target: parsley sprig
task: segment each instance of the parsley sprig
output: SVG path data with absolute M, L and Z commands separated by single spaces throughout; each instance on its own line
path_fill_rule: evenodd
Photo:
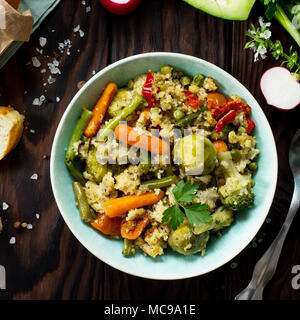
M 162 221 L 163 223 L 168 222 L 170 226 L 175 231 L 184 220 L 185 216 L 186 216 L 190 224 L 194 226 L 199 226 L 205 223 L 212 221 L 211 213 L 207 204 L 197 203 L 192 204 L 187 206 L 187 204 L 192 202 L 195 198 L 200 185 L 199 183 L 185 183 L 182 179 L 172 191 L 175 201 L 175 205 L 171 206 L 164 212 Z

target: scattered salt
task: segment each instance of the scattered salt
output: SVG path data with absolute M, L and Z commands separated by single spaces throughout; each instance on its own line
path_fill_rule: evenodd
M 15 244 L 16 242 L 16 238 L 15 237 L 11 237 L 9 241 L 10 244 Z
M 39 97 L 41 98 L 35 98 L 33 101 L 32 105 L 37 106 L 41 106 L 45 100 L 45 96 L 43 95 L 41 96 Z
M 84 37 L 84 33 L 85 34 L 80 28 L 79 33 L 80 37 Z
M 89 6 L 87 7 L 86 8 L 86 13 L 92 12 L 91 11 L 91 7 Z
M 41 65 L 40 61 L 36 58 L 38 57 L 32 57 L 32 63 L 34 67 L 39 68 Z
M 36 48 L 36 51 L 42 55 L 43 55 L 43 49 Z
M 92 75 L 95 75 L 96 74 L 96 70 L 93 70 L 92 73 Z
M 56 102 L 60 102 L 60 98 L 58 97 L 56 97 Z
M 30 177 L 31 180 L 37 180 L 38 178 L 38 174 L 35 173 L 31 175 L 33 176 Z
M 80 29 L 80 25 L 77 25 L 74 29 L 73 28 L 74 32 L 78 32 Z
M 269 224 L 271 221 L 270 217 L 269 219 L 268 217 L 266 220 L 266 224 L 267 222 Z
M 252 243 L 252 247 L 255 248 L 257 248 L 257 244 L 254 240 Z
M 54 78 L 50 75 L 49 74 L 48 80 L 47 80 L 49 84 L 52 84 L 57 80 Z
M 4 211 L 8 209 L 9 207 L 9 205 L 5 202 L 3 202 L 2 205 L 2 210 L 4 210 Z
M 80 3 L 82 3 L 82 5 L 86 5 L 86 1 L 84 0 Z
M 27 228 L 26 226 L 27 229 L 32 229 L 33 228 L 32 224 L 27 224 Z
M 36 219 L 39 219 L 40 217 L 40 216 L 37 212 L 35 216 L 36 216 Z
M 232 263 L 231 263 L 230 267 L 233 269 L 237 268 L 238 264 L 234 262 Z
M 47 41 L 47 39 L 43 37 L 40 37 L 39 40 L 40 46 L 43 47 L 46 45 Z
M 31 129 L 30 128 L 30 133 L 35 133 L 35 130 Z
M 49 63 L 47 64 L 52 75 L 53 74 L 61 74 L 61 72 L 59 68 L 57 68 L 59 65 L 59 63 L 55 58 L 52 63 Z
M 46 69 L 44 67 L 41 71 L 41 73 L 46 73 Z

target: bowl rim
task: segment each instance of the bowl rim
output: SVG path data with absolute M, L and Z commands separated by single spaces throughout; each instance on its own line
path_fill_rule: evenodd
M 264 222 L 269 212 L 274 199 L 277 184 L 278 174 L 278 159 L 277 150 L 273 133 L 268 120 L 258 102 L 246 87 L 239 81 L 229 73 L 218 66 L 212 63 L 200 58 L 186 54 L 169 52 L 149 52 L 147 53 L 137 54 L 119 60 L 105 67 L 90 78 L 81 89 L 77 92 L 69 103 L 61 118 L 55 134 L 51 149 L 50 166 L 50 177 L 51 185 L 55 200 L 61 215 L 71 232 L 80 243 L 91 253 L 97 258 L 111 267 L 130 275 L 142 278 L 156 280 L 178 280 L 191 278 L 203 275 L 215 270 L 226 264 L 243 251 L 248 246 L 252 239 L 257 234 Z M 90 249 L 87 244 L 80 240 L 80 236 L 75 232 L 69 224 L 62 209 L 62 205 L 58 199 L 57 192 L 54 186 L 54 162 L 55 157 L 54 156 L 59 137 L 64 121 L 77 99 L 88 86 L 101 77 L 101 75 L 120 65 L 125 64 L 133 60 L 149 57 L 156 57 L 159 56 L 175 56 L 199 62 L 212 68 L 223 74 L 230 79 L 230 81 L 241 87 L 253 100 L 257 104 L 266 123 L 265 129 L 270 131 L 272 139 L 272 149 L 275 150 L 274 160 L 275 170 L 270 200 L 266 207 L 266 213 L 252 233 L 253 237 L 248 241 L 242 244 L 239 248 L 220 263 L 208 269 L 204 272 L 192 272 L 185 276 L 155 277 L 144 273 L 139 270 L 134 270 L 137 272 L 133 272 L 121 266 L 116 267 L 112 261 L 105 259 L 95 252 Z

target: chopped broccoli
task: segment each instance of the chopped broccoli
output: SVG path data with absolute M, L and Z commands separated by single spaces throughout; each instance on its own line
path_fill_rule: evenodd
M 221 197 L 221 200 L 224 206 L 233 210 L 238 210 L 246 208 L 251 208 L 253 205 L 255 196 L 252 187 L 253 183 L 250 176 L 246 175 L 242 175 L 239 173 L 232 160 L 231 153 L 228 151 L 218 153 L 218 157 L 225 179 L 225 185 L 221 186 L 218 190 Z

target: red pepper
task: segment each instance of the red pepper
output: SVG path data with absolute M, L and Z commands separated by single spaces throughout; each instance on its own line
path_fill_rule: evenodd
M 189 91 L 184 91 L 184 95 L 185 93 L 187 103 L 194 108 L 198 108 L 199 106 L 199 100 L 196 94 L 193 93 Z
M 218 122 L 215 129 L 216 133 L 221 132 L 224 127 L 233 121 L 236 115 L 237 111 L 236 110 L 232 110 L 230 111 L 218 121 Z
M 247 117 L 246 120 L 248 125 L 247 126 L 246 130 L 248 134 L 250 134 L 254 128 L 255 126 L 254 120 L 253 122 L 250 118 Z
M 245 112 L 246 115 L 249 116 L 251 112 L 251 107 L 247 104 L 234 100 L 232 100 L 227 102 L 227 107 L 228 105 L 229 110 L 234 110 L 238 111 Z
M 154 78 L 151 72 L 149 71 L 147 75 L 147 77 L 142 89 L 142 93 L 148 103 L 149 107 L 154 107 L 156 102 L 152 92 L 152 87 L 154 80 Z

